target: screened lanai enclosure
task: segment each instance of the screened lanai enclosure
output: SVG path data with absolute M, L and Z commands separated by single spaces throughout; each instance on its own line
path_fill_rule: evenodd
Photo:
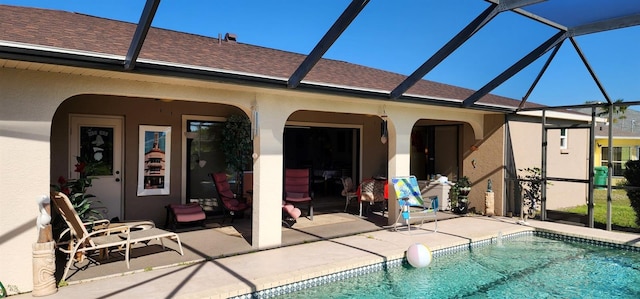
M 587 217 L 581 219 L 583 226 L 594 227 L 594 188 L 607 188 L 607 230 L 611 230 L 613 174 L 619 175 L 625 158 L 631 158 L 633 145 L 615 143 L 613 110 L 638 104 L 639 82 L 640 0 L 550 0 L 384 1 L 358 0 L 322 1 L 177 1 L 173 0 L 103 1 L 30 1 L 6 0 L 0 4 L 0 147 L 11 159 L 0 159 L 1 172 L 0 188 L 19 191 L 0 198 L 1 204 L 13 211 L 0 217 L 0 226 L 6 230 L 0 239 L 1 263 L 14 270 L 8 279 L 22 291 L 31 290 L 35 275 L 29 250 L 36 234 L 34 198 L 43 199 L 60 178 L 79 178 L 82 170 L 74 171 L 80 143 L 90 148 L 90 155 L 122 167 L 94 181 L 92 192 L 100 185 L 108 218 L 149 219 L 163 224 L 170 206 L 214 197 L 210 173 L 235 168 L 227 180 L 236 188 L 241 177 L 250 187 L 252 207 L 247 218 L 251 250 L 264 250 L 286 245 L 283 221 L 285 166 L 309 168 L 319 178 L 315 192 L 341 196 L 337 177 L 350 176 L 359 182 L 366 178 L 384 186 L 399 176 L 414 175 L 425 180 L 441 174 L 455 181 L 467 176 L 474 180 L 469 204 L 480 214 L 489 206 L 484 190 L 494 191 L 496 216 L 517 216 L 525 210 L 520 169 L 540 168 L 540 219 L 546 220 L 559 203 L 575 206 L 587 204 Z M 220 144 L 220 125 L 237 114 L 250 125 L 250 136 Z M 253 150 L 240 155 L 249 159 L 250 169 L 230 167 L 220 145 L 236 144 L 247 141 Z M 380 227 L 398 223 L 399 201 L 390 199 Z M 595 182 L 594 167 L 608 169 L 605 181 Z M 306 200 L 305 193 L 291 192 L 298 200 Z M 83 10 L 85 4 L 110 9 Z M 345 198 L 340 196 L 339 213 L 344 212 Z M 182 16 L 175 7 L 190 9 Z M 94 139 L 80 139 L 81 134 L 91 135 Z M 246 14 L 251 8 L 260 13 Z

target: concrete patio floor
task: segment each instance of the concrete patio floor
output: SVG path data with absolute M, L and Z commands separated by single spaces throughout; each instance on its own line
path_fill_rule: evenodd
M 220 232 L 212 229 L 180 233 L 185 246 L 185 253 L 183 257 L 171 250 L 153 254 L 132 256 L 130 274 L 121 261 L 100 265 L 78 273 L 102 268 L 106 275 L 105 265 L 113 268 L 120 273 L 85 279 L 81 279 L 81 274 L 70 280 L 70 285 L 61 288 L 49 298 L 225 298 L 240 295 L 363 266 L 401 258 L 408 247 L 417 242 L 425 244 L 432 250 L 436 250 L 523 231 L 544 230 L 579 237 L 635 246 L 640 246 L 640 234 L 614 232 L 558 223 L 529 220 L 527 225 L 519 225 L 516 218 L 475 216 L 455 217 L 438 221 L 438 232 L 433 233 L 434 223 L 425 223 L 421 230 L 414 231 L 410 234 L 401 230 L 396 232 L 352 215 L 345 214 L 338 217 L 354 216 L 354 220 L 308 227 L 300 226 L 309 231 L 283 229 L 283 241 L 287 235 L 302 237 L 314 236 L 318 241 L 298 243 L 296 237 L 291 238 L 291 245 L 269 250 L 253 252 L 245 239 L 229 229 L 224 229 Z M 321 236 L 335 230 L 336 226 L 365 229 L 345 236 L 327 237 Z M 148 264 L 151 259 L 158 261 L 158 266 Z M 31 294 L 21 294 L 14 298 L 25 298 Z M 204 234 L 220 234 L 213 237 L 204 237 Z M 227 255 L 231 248 L 235 248 L 235 253 Z M 446 213 L 439 213 L 444 216 L 454 216 Z M 148 247 L 159 249 L 155 244 Z M 237 251 L 244 248 L 244 252 Z

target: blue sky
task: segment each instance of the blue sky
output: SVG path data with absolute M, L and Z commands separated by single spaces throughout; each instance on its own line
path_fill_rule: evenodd
M 424 0 L 375 0 L 370 2 L 323 57 L 330 58 L 409 75 L 489 5 L 485 1 L 477 0 L 446 1 Z M 274 0 L 240 0 L 206 1 L 162 0 L 152 26 L 213 37 L 230 32 L 236 34 L 239 42 L 299 53 L 308 54 L 350 2 L 349 0 L 298 0 L 294 1 Z M 510 12 L 499 15 L 427 75 L 426 79 L 477 90 L 558 31 L 549 27 Z M 632 101 L 640 101 L 640 26 L 576 37 L 577 42 L 611 98 Z M 604 101 L 604 97 L 592 79 L 570 42 L 566 40 L 528 100 L 550 106 L 578 104 L 593 100 Z M 131 22 L 138 22 L 145 0 L 119 0 L 99 1 L 77 0 L 0 0 L 0 4 L 7 4 L 64 10 Z M 524 96 L 549 55 L 549 52 L 492 92 L 518 100 Z

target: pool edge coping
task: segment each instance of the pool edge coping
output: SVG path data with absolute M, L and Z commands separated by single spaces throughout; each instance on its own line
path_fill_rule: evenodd
M 433 257 L 442 256 L 489 245 L 496 243 L 498 239 L 505 240 L 527 236 L 539 236 L 547 238 L 570 242 L 578 242 L 593 245 L 640 252 L 640 245 L 636 244 L 627 244 L 610 239 L 594 236 L 565 232 L 561 232 L 551 229 L 531 227 L 529 225 L 530 230 L 521 231 L 505 234 L 501 236 L 490 236 L 472 239 L 467 243 L 436 249 L 430 252 Z M 260 290 L 256 290 L 251 292 L 229 297 L 239 299 L 270 298 L 288 294 L 309 288 L 339 281 L 383 270 L 400 266 L 404 263 L 405 257 L 393 258 L 388 260 L 371 262 L 370 264 L 313 277 L 294 282 L 282 282 L 278 285 Z

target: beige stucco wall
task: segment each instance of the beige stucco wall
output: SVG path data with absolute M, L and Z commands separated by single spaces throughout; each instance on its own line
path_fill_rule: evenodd
M 554 177 L 588 180 L 589 170 L 589 154 L 587 149 L 589 148 L 589 129 L 569 129 L 567 133 L 567 150 L 560 150 L 560 130 L 548 130 L 548 141 L 547 168 L 548 166 L 547 176 Z M 588 184 L 584 183 L 558 182 L 553 182 L 548 186 L 547 193 L 547 209 L 557 209 L 587 204 L 588 194 Z
M 137 98 L 181 100 L 208 103 L 218 103 L 237 107 L 248 114 L 254 105 L 259 113 L 259 133 L 254 140 L 254 149 L 257 155 L 254 164 L 253 246 L 260 249 L 278 246 L 281 240 L 280 215 L 282 176 L 282 150 L 284 125 L 294 112 L 302 110 L 347 113 L 376 116 L 386 112 L 389 122 L 389 140 L 386 159 L 374 157 L 386 150 L 371 138 L 361 146 L 373 148 L 370 159 L 363 161 L 362 175 L 376 175 L 388 160 L 388 177 L 409 174 L 410 132 L 416 121 L 422 119 L 451 120 L 465 123 L 463 149 L 481 140 L 486 144 L 473 153 L 464 153 L 464 172 L 471 171 L 470 162 L 473 157 L 483 161 L 482 165 L 493 165 L 502 161 L 502 157 L 492 156 L 489 152 L 501 152 L 500 135 L 492 129 L 500 122 L 490 118 L 492 125 L 486 126 L 485 112 L 394 102 L 388 102 L 304 93 L 285 89 L 273 90 L 184 79 L 160 78 L 124 73 L 89 70 L 66 67 L 46 68 L 52 72 L 39 71 L 44 65 L 29 64 L 30 69 L 0 68 L 0 103 L 0 189 L 5 190 L 0 197 L 0 266 L 13 271 L 0 271 L 0 281 L 14 291 L 24 292 L 32 289 L 31 245 L 36 239 L 35 219 L 37 214 L 35 199 L 49 193 L 49 185 L 57 178 L 52 178 L 50 167 L 59 164 L 58 158 L 51 157 L 51 124 L 57 110 L 64 101 L 77 95 L 98 94 Z M 363 121 L 363 134 L 379 134 L 379 128 L 372 121 Z M 486 176 L 479 170 L 468 174 L 480 183 Z M 390 200 L 390 219 L 396 218 L 395 200 Z M 108 111 L 109 107 L 95 107 L 95 111 Z M 147 119 L 146 122 L 155 122 L 159 119 Z M 496 178 L 494 188 L 500 185 Z M 491 150 L 496 145 L 499 149 Z
M 565 151 L 560 149 L 560 130 L 548 130 L 547 173 L 548 177 L 580 179 L 588 179 L 588 149 L 589 131 L 585 129 L 570 129 L 568 133 L 568 147 Z M 521 169 L 526 168 L 541 167 L 542 155 L 542 126 L 539 119 L 522 118 L 518 121 L 510 121 L 509 125 L 510 129 L 516 168 Z M 588 196 L 588 185 L 583 183 L 561 182 L 551 182 L 547 189 L 547 209 L 557 209 L 585 204 Z M 560 123 L 556 120 L 549 119 L 547 123 Z M 521 176 L 526 174 L 520 171 Z
M 465 134 L 462 135 L 463 175 L 468 176 L 472 184 L 472 189 L 469 195 L 469 209 L 475 208 L 476 213 L 483 214 L 485 211 L 485 196 L 487 189 L 489 179 L 492 179 L 492 189 L 494 193 L 494 213 L 497 215 L 503 215 L 503 193 L 504 191 L 502 182 L 504 175 L 504 115 L 488 115 L 484 117 L 484 137 L 477 139 L 473 139 L 473 135 L 469 133 L 470 127 L 464 126 Z

